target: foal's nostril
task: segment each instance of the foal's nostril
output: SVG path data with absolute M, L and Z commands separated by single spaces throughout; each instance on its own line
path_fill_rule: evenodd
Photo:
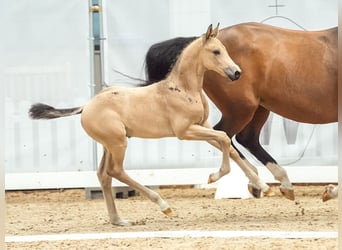
M 239 69 L 233 68 L 226 68 L 225 71 L 226 75 L 228 76 L 230 80 L 234 81 L 239 79 L 241 74 L 241 71 Z

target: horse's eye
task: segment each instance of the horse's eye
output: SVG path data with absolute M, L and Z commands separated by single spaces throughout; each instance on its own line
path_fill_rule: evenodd
M 214 50 L 213 53 L 215 55 L 219 55 L 220 53 L 220 51 L 218 50 Z

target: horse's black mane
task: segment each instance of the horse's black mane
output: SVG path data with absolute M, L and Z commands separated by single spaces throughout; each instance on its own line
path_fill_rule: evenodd
M 153 83 L 164 79 L 171 70 L 178 57 L 184 48 L 191 42 L 198 37 L 179 37 L 177 38 L 171 39 L 161 42 L 155 44 L 151 46 L 147 52 L 145 59 L 145 69 L 146 81 L 145 85 L 149 85 Z

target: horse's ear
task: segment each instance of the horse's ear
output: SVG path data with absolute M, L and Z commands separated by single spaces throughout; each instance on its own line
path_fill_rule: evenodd
M 207 40 L 211 37 L 212 33 L 212 24 L 210 24 L 205 35 L 205 40 Z
M 217 36 L 219 32 L 219 26 L 220 24 L 219 21 L 216 27 L 212 32 L 212 35 L 210 36 L 214 37 L 218 37 Z

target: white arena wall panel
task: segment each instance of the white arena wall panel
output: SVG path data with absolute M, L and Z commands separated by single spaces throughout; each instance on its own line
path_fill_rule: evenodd
M 50 121 L 33 121 L 28 118 L 27 112 L 30 105 L 36 102 L 45 102 L 57 107 L 67 107 L 83 105 L 89 99 L 92 85 L 88 1 L 70 0 L 66 6 L 55 0 L 41 1 L 33 6 L 23 1 L 8 2 L 2 19 L 7 23 L 0 61 L 0 78 L 4 87 L 5 119 L 5 156 L 6 190 L 21 189 L 85 187 L 99 186 L 94 170 L 102 154 L 101 145 L 96 146 L 98 153 L 94 156 L 92 141 L 81 128 L 79 116 Z M 277 1 L 252 1 L 244 0 L 236 2 L 227 1 L 201 0 L 182 1 L 178 0 L 161 1 L 157 0 L 102 1 L 103 16 L 104 82 L 109 85 L 120 85 L 133 86 L 136 82 L 117 74 L 114 69 L 135 77 L 144 79 L 144 57 L 149 47 L 156 42 L 179 36 L 192 36 L 202 34 L 210 23 L 220 22 L 222 27 L 242 22 L 257 21 L 290 28 L 313 30 L 329 28 L 337 25 L 337 0 L 329 1 L 318 0 L 304 1 L 284 0 L 279 7 L 272 7 Z M 292 182 L 337 182 L 337 124 L 317 125 L 297 123 L 272 114 L 263 129 L 261 136 L 261 142 L 265 148 L 280 164 L 284 165 Z M 191 142 L 168 138 L 157 140 L 146 140 L 130 137 L 125 162 L 125 166 L 131 175 L 146 185 L 206 184 L 209 173 L 217 170 L 221 161 L 221 153 L 205 142 Z M 275 182 L 268 171 L 245 150 L 241 149 L 252 163 L 257 165 L 263 179 L 268 182 Z M 221 115 L 218 109 L 210 102 L 210 121 L 213 125 L 219 121 Z M 112 185 L 124 185 L 115 181 Z
M 31 104 L 38 102 L 44 102 L 56 106 L 62 107 L 82 105 L 89 99 L 90 71 L 88 9 L 88 4 L 81 1 L 73 0 L 62 6 L 59 1 L 40 1 L 36 4 L 23 1 L 17 1 L 9 2 L 6 6 L 6 12 L 2 17 L 7 24 L 3 40 L 0 75 L 5 94 L 5 128 L 6 152 L 5 159 L 6 173 L 30 173 L 91 170 L 92 160 L 91 142 L 82 129 L 78 117 L 49 121 L 32 121 L 28 116 L 28 111 Z

